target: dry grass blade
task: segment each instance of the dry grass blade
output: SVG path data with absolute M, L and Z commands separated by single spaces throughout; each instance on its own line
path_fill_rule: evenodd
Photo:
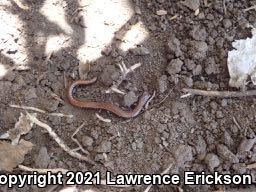
M 33 107 L 27 106 L 13 105 L 9 105 L 10 107 L 15 108 L 27 110 L 30 110 L 45 114 L 52 116 L 63 117 L 73 118 L 73 115 L 68 115 L 60 113 L 48 113 L 45 111 L 41 109 Z
M 63 173 L 61 174 L 65 174 L 70 170 L 60 168 L 48 169 L 40 169 L 32 168 L 22 165 L 17 166 L 20 167 L 18 168 L 24 171 L 33 172 L 37 172 L 43 174 L 47 174 L 45 173 L 50 172 L 54 174 L 55 174 L 59 172 Z
M 256 94 L 256 90 L 244 91 L 245 92 L 233 91 L 209 91 L 197 89 L 192 89 L 184 88 L 183 91 L 184 92 L 187 94 L 196 95 L 206 96 L 215 97 L 223 97 L 221 98 L 230 97 L 240 97 L 255 96 Z
M 83 161 L 85 161 L 91 164 L 96 165 L 96 162 L 93 161 L 89 159 L 89 158 L 82 155 L 81 154 L 71 150 L 58 135 L 54 132 L 50 126 L 40 121 L 35 117 L 31 115 L 28 112 L 28 116 L 30 120 L 40 127 L 45 129 L 49 134 L 57 143 L 59 146 L 71 156 Z

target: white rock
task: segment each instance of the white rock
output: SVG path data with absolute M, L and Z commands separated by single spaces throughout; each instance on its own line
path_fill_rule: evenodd
M 237 40 L 232 43 L 234 50 L 228 52 L 228 68 L 230 76 L 230 79 L 229 84 L 231 87 L 244 88 L 246 84 L 247 79 L 250 75 L 252 81 L 255 86 L 256 84 L 256 51 L 255 53 L 256 45 L 256 29 L 252 29 L 252 37 L 244 40 Z

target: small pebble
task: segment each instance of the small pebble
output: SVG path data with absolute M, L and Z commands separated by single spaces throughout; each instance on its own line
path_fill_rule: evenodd
M 138 98 L 133 91 L 131 91 L 127 93 L 124 97 L 124 105 L 128 107 L 131 107 L 136 101 L 137 103 Z
M 166 75 L 162 75 L 159 79 L 158 81 L 159 89 L 160 93 L 164 93 L 168 88 L 168 80 Z
M 167 69 L 166 69 L 169 74 L 172 75 L 179 73 L 181 70 L 181 68 L 183 64 L 183 62 L 178 58 L 179 59 L 174 59 L 168 64 Z
M 112 143 L 109 141 L 103 141 L 97 148 L 97 152 L 100 153 L 109 153 L 111 151 Z
M 218 154 L 222 160 L 223 159 L 225 161 L 227 161 L 231 163 L 238 163 L 239 161 L 239 160 L 234 153 L 231 152 L 225 145 L 221 144 L 217 146 L 217 150 Z
M 241 153 L 246 152 L 251 150 L 254 145 L 256 141 L 256 137 L 252 139 L 250 139 L 244 138 L 241 142 L 238 148 L 237 153 Z
M 83 136 L 82 140 L 82 144 L 87 147 L 91 147 L 92 146 L 94 141 L 93 142 L 93 138 L 90 137 L 85 135 L 86 136 Z
M 214 169 L 215 168 L 219 166 L 220 165 L 220 161 L 217 155 L 213 154 L 214 153 L 210 153 L 206 155 L 204 161 L 207 165 L 209 170 L 212 172 Z
M 150 52 L 147 48 L 143 47 L 137 47 L 131 50 L 131 52 L 135 55 L 142 56 L 151 54 L 150 53 Z
M 37 157 L 35 161 L 36 166 L 42 168 L 47 168 L 50 162 L 50 157 L 49 155 L 46 147 L 41 147 L 41 148 Z
M 193 160 L 192 147 L 188 145 L 182 145 L 178 146 L 178 147 L 174 153 L 174 157 L 175 157 L 177 165 L 182 167 L 186 164 L 185 163 Z

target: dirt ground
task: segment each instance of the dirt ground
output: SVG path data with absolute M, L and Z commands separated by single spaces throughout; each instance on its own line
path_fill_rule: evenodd
M 182 98 L 182 88 L 194 88 L 207 90 L 235 90 L 228 86 L 229 78 L 227 63 L 228 51 L 232 50 L 232 42 L 237 39 L 243 39 L 251 36 L 249 25 L 256 26 L 256 9 L 244 10 L 256 4 L 256 0 L 187 0 L 183 1 L 177 0 L 170 1 L 166 0 L 97 0 L 93 1 L 73 0 L 9 0 L 0 0 L 0 18 L 1 22 L 0 41 L 0 69 L 8 69 L 13 66 L 22 65 L 1 75 L 0 86 L 0 130 L 1 134 L 13 128 L 23 110 L 10 107 L 11 104 L 35 107 L 46 111 L 73 115 L 73 118 L 52 116 L 38 113 L 37 118 L 49 125 L 71 150 L 78 147 L 71 137 L 80 125 L 85 124 L 75 136 L 84 149 L 89 153 L 89 157 L 98 164 L 93 165 L 69 156 L 46 132 L 35 125 L 31 131 L 22 138 L 33 143 L 34 147 L 25 157 L 22 164 L 32 168 L 61 168 L 77 171 L 110 171 L 114 174 L 129 173 L 161 173 L 172 164 L 168 174 L 182 174 L 187 170 L 210 173 L 216 170 L 220 173 L 241 174 L 248 173 L 255 177 L 256 169 L 247 166 L 256 162 L 255 127 L 256 101 L 254 97 L 238 98 L 221 98 L 194 96 Z M 72 106 L 67 99 L 67 85 L 80 78 L 89 79 L 96 76 L 99 78 L 95 84 L 85 87 L 79 87 L 76 92 L 77 97 L 111 102 L 127 109 L 133 108 L 143 91 L 147 91 L 152 95 L 155 91 L 155 96 L 144 111 L 135 118 L 125 119 L 103 110 L 83 109 Z M 182 183 L 178 186 L 153 186 L 150 191 L 210 191 L 223 190 L 222 186 L 187 186 Z M 123 63 L 128 68 L 140 62 L 141 66 L 130 72 L 117 88 L 125 94 L 115 92 L 105 93 L 108 89 L 120 79 L 121 72 L 119 66 Z M 119 189 L 106 186 L 76 186 L 79 191 L 87 189 L 93 191 L 145 191 L 146 186 Z M 21 189 L 1 187 L 1 191 L 61 191 L 65 186 L 49 186 L 45 189 L 40 189 L 34 186 L 27 186 Z M 230 185 L 223 188 L 232 191 L 240 191 L 250 187 Z M 97 113 L 112 122 L 105 122 L 97 117 Z M 26 173 L 17 167 L 12 173 Z M 249 89 L 255 88 L 249 83 Z

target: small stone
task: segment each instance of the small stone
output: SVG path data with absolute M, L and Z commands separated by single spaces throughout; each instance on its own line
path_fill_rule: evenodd
M 168 142 L 164 140 L 163 142 L 163 146 L 166 147 L 168 147 L 169 143 Z
M 221 101 L 221 105 L 222 107 L 226 107 L 228 103 L 227 99 L 222 99 Z
M 16 75 L 17 74 L 13 71 L 8 72 L 5 76 L 4 74 L 4 79 L 11 82 L 12 81 L 15 79 Z
M 109 56 L 110 55 L 112 51 L 112 47 L 108 46 L 104 48 L 101 53 L 102 55 Z
M 143 47 L 137 47 L 131 50 L 131 52 L 135 55 L 142 56 L 150 54 L 149 50 L 147 48 Z
M 100 153 L 109 153 L 111 151 L 112 143 L 109 141 L 103 141 L 97 148 L 97 152 Z
M 215 101 L 211 101 L 210 104 L 211 109 L 216 110 L 217 110 L 218 106 L 218 105 Z
M 41 147 L 41 148 L 37 157 L 35 161 L 36 166 L 42 168 L 47 168 L 50 162 L 50 158 L 46 147 Z
M 158 81 L 159 89 L 160 93 L 164 93 L 168 88 L 168 80 L 166 75 L 162 75 L 159 79 Z
M 229 28 L 232 26 L 232 22 L 228 19 L 223 19 L 223 24 L 224 28 L 228 29 Z
M 221 112 L 223 111 L 218 111 L 220 110 L 216 111 L 216 118 L 220 119 L 224 117 L 223 113 Z
M 225 145 L 229 147 L 232 147 L 234 143 L 234 142 L 230 134 L 228 133 L 230 132 L 224 131 L 223 135 L 222 133 L 222 138 L 224 142 Z
M 51 99 L 47 98 L 49 99 L 45 98 L 41 98 L 39 102 L 40 104 L 43 108 L 44 109 L 49 112 L 51 112 L 56 111 L 60 102 L 59 100 L 55 99 Z
M 119 72 L 116 68 L 115 66 L 111 65 L 106 65 L 104 68 L 102 73 L 100 77 L 100 81 L 105 85 L 107 86 L 111 86 L 113 82 L 113 80 L 114 80 L 119 76 Z
M 217 155 L 213 154 L 214 153 L 210 153 L 206 155 L 204 161 L 207 165 L 209 170 L 212 172 L 214 169 L 215 168 L 219 166 L 220 165 L 220 161 Z
M 136 14 L 141 15 L 142 14 L 141 9 L 137 6 L 136 5 L 134 10 Z
M 132 145 L 132 150 L 136 151 L 135 150 L 137 149 L 136 142 L 133 142 Z
M 202 41 L 192 41 L 190 42 L 191 46 L 190 51 L 189 51 L 191 56 L 196 59 L 200 59 L 206 57 L 206 54 L 208 50 L 208 46 L 206 42 Z
M 165 2 L 165 0 L 157 0 L 157 2 L 161 4 Z
M 186 164 L 185 163 L 193 160 L 192 147 L 188 145 L 182 145 L 178 146 L 178 147 L 174 153 L 174 157 L 175 157 L 177 165 L 182 167 Z
M 83 136 L 82 140 L 82 144 L 87 147 L 91 147 L 92 146 L 94 141 L 93 142 L 93 138 L 90 137 L 85 135 L 86 136 Z
M 239 174 L 244 174 L 246 171 L 246 167 L 245 163 L 239 163 L 235 164 L 232 166 L 233 170 L 237 172 Z
M 199 75 L 201 74 L 202 70 L 202 66 L 200 65 L 196 65 L 195 69 L 194 67 L 192 72 L 194 76 Z
M 199 160 L 203 160 L 206 154 L 206 143 L 204 139 L 200 134 L 195 142 L 195 148 L 197 153 L 197 157 Z
M 91 132 L 91 136 L 96 140 L 99 138 L 99 134 L 97 130 L 93 129 Z
M 214 74 L 218 73 L 218 67 L 217 69 L 216 64 L 214 58 L 211 57 L 211 59 L 210 57 L 206 63 L 206 65 L 205 72 L 208 74 L 206 75 Z
M 138 98 L 133 91 L 131 91 L 127 93 L 124 97 L 124 105 L 128 107 L 131 107 L 136 101 L 137 103 Z
M 193 81 L 192 77 L 188 77 L 187 76 L 183 77 L 183 79 L 184 83 L 188 86 L 186 87 L 193 87 Z
M 26 92 L 25 97 L 26 98 L 24 99 L 29 100 L 37 98 L 36 89 L 35 88 L 31 88 Z
M 205 41 L 207 36 L 207 33 L 204 27 L 202 27 L 199 25 L 196 26 L 195 25 L 193 29 L 190 33 L 190 34 L 194 40 L 201 41 Z
M 26 83 L 22 76 L 20 75 L 15 78 L 15 82 L 16 82 L 20 90 L 21 87 L 26 85 Z
M 184 0 L 186 1 L 181 1 L 181 5 L 182 4 L 193 11 L 195 11 L 199 8 L 200 4 L 200 0 Z
M 174 59 L 168 64 L 167 69 L 166 69 L 169 74 L 172 75 L 179 73 L 181 70 L 181 68 L 183 64 L 183 62 L 178 58 L 179 59 Z
M 170 52 L 171 53 L 175 54 L 176 57 L 179 57 L 183 54 L 180 48 L 180 43 L 179 39 L 177 39 L 173 34 L 168 42 L 168 49 Z
M 244 138 L 241 142 L 238 148 L 237 153 L 241 153 L 246 152 L 251 150 L 254 145 L 256 141 L 256 137 L 252 139 L 250 139 Z
M 167 13 L 167 11 L 165 10 L 159 10 L 155 13 L 160 16 L 168 14 Z
M 217 150 L 218 154 L 222 160 L 223 159 L 225 161 L 227 161 L 231 163 L 238 163 L 239 161 L 240 160 L 236 157 L 237 156 L 233 154 L 225 145 L 221 144 L 217 146 Z

